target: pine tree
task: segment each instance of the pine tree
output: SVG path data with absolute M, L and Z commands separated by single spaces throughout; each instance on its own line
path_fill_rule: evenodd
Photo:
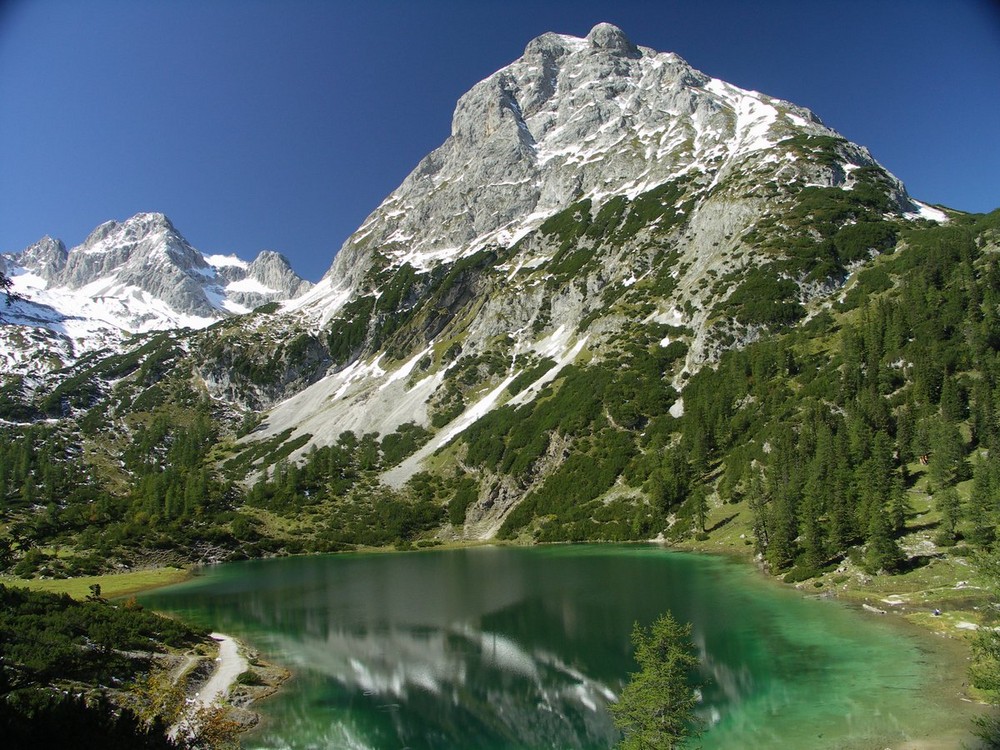
M 679 624 L 668 611 L 659 617 L 647 632 L 636 622 L 632 635 L 639 671 L 632 674 L 617 702 L 610 706 L 615 725 L 625 733 L 619 747 L 623 750 L 670 750 L 681 746 L 685 739 L 700 733 L 694 714 L 697 698 L 695 687 L 689 683 L 689 675 L 699 664 L 691 637 L 691 626 Z
M 894 497 L 901 489 L 893 455 L 893 440 L 884 432 L 880 431 L 874 436 L 869 457 L 857 468 L 857 481 L 861 504 L 859 510 L 859 523 L 862 528 L 869 528 L 874 513 L 882 514 L 894 505 Z M 893 517 L 891 526 L 894 530 L 901 525 L 901 519 Z
M 935 494 L 935 501 L 942 518 L 939 535 L 936 542 L 944 546 L 949 546 L 954 544 L 957 538 L 957 528 L 961 511 L 960 499 L 955 488 L 949 486 Z
M 933 485 L 940 489 L 960 479 L 963 472 L 964 450 L 964 443 L 958 427 L 955 423 L 936 419 L 932 423 L 930 431 L 931 445 L 931 453 L 928 466 L 928 472 Z
M 769 546 L 768 509 L 769 498 L 763 481 L 758 471 L 753 469 L 747 493 L 748 502 L 751 513 L 756 554 L 764 554 Z
M 826 532 L 824 521 L 826 496 L 825 487 L 819 474 L 813 474 L 807 482 L 804 490 L 802 503 L 800 509 L 800 524 L 805 566 L 811 569 L 817 569 L 826 561 L 826 546 L 825 542 Z
M 891 534 L 891 526 L 889 516 L 884 512 L 875 512 L 871 517 L 864 565 L 867 571 L 872 574 L 882 571 L 893 573 L 898 571 L 904 558 L 902 551 Z
M 915 458 L 913 447 L 916 421 L 912 404 L 906 403 L 896 416 L 896 442 L 899 459 L 902 464 L 911 463 Z
M 969 542 L 980 548 L 986 548 L 994 541 L 996 532 L 996 504 L 993 498 L 992 487 L 993 461 L 991 452 L 990 457 L 985 457 L 977 463 L 974 470 L 973 483 L 968 503 L 966 514 L 970 522 L 970 528 L 967 537 Z
M 704 486 L 699 484 L 691 493 L 690 500 L 693 516 L 695 533 L 704 533 L 706 529 L 706 521 L 708 510 L 708 499 L 707 492 Z
M 940 412 L 943 419 L 952 422 L 956 422 L 965 418 L 965 410 L 961 390 L 958 384 L 953 376 L 949 375 L 944 378 L 942 385 L 940 400 Z
M 769 539 L 766 555 L 769 564 L 774 571 L 781 570 L 791 565 L 795 558 L 797 550 L 795 541 L 798 535 L 794 497 L 789 487 L 785 486 L 777 489 L 770 508 L 768 521 Z

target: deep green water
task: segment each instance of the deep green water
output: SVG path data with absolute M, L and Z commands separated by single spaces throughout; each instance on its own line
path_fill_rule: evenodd
M 276 696 L 259 705 L 265 721 L 243 741 L 247 748 L 609 748 L 617 738 L 605 708 L 633 669 L 629 636 L 634 621 L 647 624 L 668 607 L 679 620 L 691 622 L 707 680 L 701 712 L 709 727 L 700 742 L 704 748 L 880 748 L 934 735 L 966 721 L 942 686 L 941 675 L 953 669 L 920 638 L 829 601 L 810 600 L 763 580 L 745 566 L 715 558 L 667 552 L 655 547 L 594 545 L 533 548 L 480 548 L 427 552 L 283 558 L 215 566 L 193 581 L 140 597 L 144 604 L 248 641 L 267 658 L 292 669 L 295 675 Z

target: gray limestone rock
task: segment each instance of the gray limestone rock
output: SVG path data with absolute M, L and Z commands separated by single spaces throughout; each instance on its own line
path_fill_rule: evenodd
M 457 103 L 448 140 L 426 157 L 346 242 L 326 275 L 337 289 L 357 289 L 378 253 L 394 265 L 409 263 L 420 270 L 449 262 L 491 244 L 505 245 L 578 199 L 592 198 L 595 208 L 614 194 L 632 196 L 670 181 L 685 180 L 691 195 L 702 195 L 725 183 L 733 175 L 750 173 L 766 164 L 770 177 L 780 170 L 785 181 L 796 178 L 815 184 L 839 184 L 846 178 L 843 169 L 818 173 L 813 165 L 796 165 L 792 159 L 774 165 L 775 144 L 796 135 L 839 137 L 807 109 L 727 84 L 695 70 L 677 55 L 635 46 L 618 27 L 602 22 L 583 39 L 549 33 L 529 42 L 522 57 L 473 87 Z M 868 152 L 844 140 L 843 163 L 855 166 L 878 166 Z M 898 204 L 910 205 L 904 190 L 897 181 Z
M 79 289 L 93 283 L 112 279 L 114 283 L 135 287 L 162 301 L 178 312 L 201 316 L 215 316 L 217 310 L 206 294 L 205 281 L 214 278 L 214 272 L 201 254 L 184 239 L 162 213 L 138 214 L 125 222 L 107 222 L 96 229 L 81 246 L 70 251 L 60 282 L 71 289 Z
M 311 287 L 311 283 L 301 278 L 293 271 L 287 257 L 275 251 L 266 250 L 260 252 L 247 269 L 247 276 L 258 281 L 266 287 L 275 290 L 280 298 L 287 299 L 293 298 L 306 291 Z
M 36 274 L 50 283 L 59 279 L 65 267 L 67 259 L 67 251 L 62 241 L 46 236 L 13 258 L 11 262 Z
M 291 299 L 307 291 L 312 285 L 295 274 L 286 257 L 274 251 L 265 250 L 258 254 L 257 258 L 244 269 L 231 266 L 220 269 L 220 276 L 225 272 L 225 276 L 229 282 L 248 280 L 258 283 L 254 285 L 246 285 L 234 284 L 226 290 L 227 297 L 235 302 L 251 309 L 270 302 Z
M 541 392 L 543 385 L 504 395 L 501 379 L 518 377 L 527 363 L 544 357 L 556 361 L 549 378 L 577 358 L 602 357 L 602 349 L 637 325 L 664 325 L 663 347 L 675 339 L 687 347 L 686 359 L 670 377 L 679 391 L 687 375 L 720 355 L 721 349 L 760 334 L 746 327 L 731 332 L 731 344 L 719 343 L 716 303 L 733 289 L 721 282 L 765 261 L 747 237 L 763 218 L 779 218 L 790 198 L 789 184 L 852 188 L 855 175 L 875 173 L 902 213 L 913 209 L 904 187 L 862 148 L 837 135 L 807 109 L 714 79 L 674 55 L 636 46 L 614 25 L 600 23 L 583 39 L 549 33 L 529 41 L 521 57 L 474 86 L 455 105 L 450 136 L 422 161 L 344 244 L 322 282 L 297 307 L 295 322 L 336 339 L 351 322 L 358 338 L 325 377 L 272 410 L 264 431 L 271 436 L 291 427 L 318 444 L 334 442 L 342 429 L 385 434 L 409 420 L 428 427 L 453 395 L 442 385 L 455 361 L 439 355 L 460 345 L 461 358 L 484 355 L 510 362 L 508 369 L 479 384 L 461 412 L 416 454 L 390 472 L 392 486 L 401 486 L 428 456 L 498 403 L 523 404 Z M 418 299 L 398 297 L 396 310 L 376 310 L 367 320 L 341 317 L 344 306 L 363 297 L 375 299 L 396 280 Z M 580 228 L 600 218 L 603 208 L 630 210 L 642 204 L 628 232 L 591 233 Z M 435 297 L 423 309 L 416 289 L 434 290 L 433 279 L 449 279 L 449 297 Z M 449 274 L 484 249 L 499 265 Z M 507 507 L 500 491 L 480 520 L 490 529 Z M 405 322 L 405 332 L 382 323 L 393 314 Z M 810 158 L 810 143 L 823 144 L 824 157 Z M 628 319 L 634 309 L 647 309 L 645 321 Z M 419 377 L 411 372 L 418 361 L 429 369 Z M 628 298 L 632 304 L 615 310 L 614 301 Z M 364 315 L 365 305 L 354 305 L 351 315 Z M 579 217 L 562 214 L 573 205 Z
M 641 54 L 637 46 L 631 42 L 621 29 L 609 23 L 598 23 L 589 33 L 586 38 L 593 49 L 631 58 L 639 58 Z
M 216 267 L 188 242 L 162 213 L 142 213 L 123 222 L 111 221 L 98 226 L 83 243 L 68 252 L 61 241 L 46 237 L 20 253 L 2 256 L 5 273 L 18 274 L 24 270 L 45 280 L 44 286 L 29 280 L 24 302 L 18 306 L 16 319 L 19 325 L 51 329 L 53 335 L 66 339 L 61 348 L 77 355 L 121 341 L 131 333 L 185 326 L 202 327 L 243 309 L 253 309 L 267 302 L 285 301 L 309 289 L 310 284 L 294 274 L 285 258 L 276 252 L 265 251 L 250 265 L 231 257 Z M 24 371 L 30 356 L 0 363 L 0 370 Z

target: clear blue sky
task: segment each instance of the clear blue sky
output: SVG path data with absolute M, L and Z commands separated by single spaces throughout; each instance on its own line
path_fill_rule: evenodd
M 361 2 L 301 0 L 0 0 L 0 251 L 19 251 L 47 233 L 78 245 L 97 224 L 143 211 L 165 212 L 194 246 L 206 253 L 234 252 L 248 259 L 265 247 L 285 253 L 302 276 L 317 280 L 345 239 L 422 158 L 448 136 L 454 101 L 476 82 L 520 56 L 526 43 L 546 30 L 583 36 L 600 20 L 617 24 L 638 44 L 677 53 L 710 75 L 809 107 L 828 125 L 864 146 L 906 183 L 913 197 L 970 211 L 1000 208 L 1000 6 L 987 0 L 734 0 L 589 2 L 585 0 L 368 0 Z

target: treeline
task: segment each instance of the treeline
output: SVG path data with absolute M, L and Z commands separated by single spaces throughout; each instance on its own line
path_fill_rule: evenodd
M 271 440 L 232 445 L 216 404 L 162 366 L 173 349 L 160 341 L 140 357 L 119 358 L 116 367 L 160 395 L 150 399 L 118 382 L 110 399 L 80 417 L 89 425 L 85 456 L 70 422 L 0 427 L 0 516 L 8 532 L 0 545 L 0 566 L 23 575 L 87 574 L 142 555 L 172 554 L 187 560 L 411 542 L 446 522 L 460 526 L 470 505 L 500 476 L 526 497 L 502 524 L 501 536 L 543 540 L 620 540 L 704 534 L 711 503 L 747 503 L 753 519 L 753 541 L 775 570 L 806 576 L 855 549 L 870 570 L 894 570 L 904 563 L 897 541 L 910 511 L 906 501 L 921 461 L 940 517 L 939 544 L 991 545 L 999 495 L 1000 265 L 984 237 L 996 235 L 1000 214 L 956 218 L 944 226 L 896 224 L 889 230 L 869 214 L 878 206 L 863 195 L 826 216 L 822 241 L 852 259 L 873 239 L 898 237 L 900 250 L 877 258 L 859 273 L 840 303 L 722 357 L 685 380 L 682 406 L 671 384 L 688 350 L 672 328 L 636 318 L 591 361 L 567 366 L 529 404 L 496 408 L 459 436 L 451 450 L 459 464 L 416 479 L 398 493 L 370 480 L 415 452 L 433 433 L 411 423 L 384 437 L 343 433 L 338 442 L 289 459 L 310 437 L 283 433 Z M 438 403 L 439 413 L 464 406 L 463 394 L 506 373 L 510 360 L 500 351 L 458 359 L 447 381 L 456 398 Z M 842 214 L 866 220 L 849 252 L 837 224 Z M 551 360 L 521 362 L 535 378 L 551 368 Z M 240 482 L 255 470 L 262 476 L 250 489 Z M 829 199 L 823 196 L 803 217 L 813 216 Z M 102 424 L 93 413 L 106 407 L 109 413 Z M 461 357 L 455 346 L 444 359 Z
M 685 387 L 679 441 L 666 449 L 657 482 L 676 489 L 661 496 L 668 505 L 690 505 L 698 487 L 717 492 L 724 502 L 748 501 L 753 514 L 755 543 L 776 571 L 793 568 L 792 577 L 806 577 L 858 544 L 866 547 L 863 562 L 869 570 L 897 571 L 904 561 L 897 539 L 908 513 L 909 464 L 923 462 L 941 519 L 936 542 L 953 545 L 960 537 L 978 546 L 989 546 L 996 525 L 1000 450 L 997 414 L 1000 377 L 1000 267 L 994 254 L 982 252 L 975 239 L 1000 224 L 997 213 L 939 227 L 904 230 L 904 251 L 882 260 L 879 269 L 892 279 L 893 289 L 861 304 L 856 296 L 834 316 L 825 315 L 780 337 L 725 354 L 717 368 L 704 368 Z M 971 497 L 962 501 L 955 485 L 975 476 Z
M 197 550 L 215 547 L 232 550 L 244 543 L 232 533 L 239 516 L 234 509 L 242 499 L 234 484 L 220 479 L 211 453 L 220 438 L 218 425 L 205 404 L 191 409 L 164 406 L 134 423 L 130 433 L 102 437 L 109 460 L 87 455 L 63 425 L 38 425 L 27 428 L 4 427 L 0 448 L 0 516 L 7 525 L 7 535 L 0 545 L 0 564 L 23 576 L 42 574 L 56 577 L 98 573 L 112 561 L 129 562 L 144 554 L 175 550 L 182 559 L 197 558 Z M 94 471 L 103 459 L 105 471 Z
M 943 226 L 897 225 L 901 250 L 881 257 L 856 280 L 865 293 L 846 293 L 843 302 L 804 323 L 723 355 L 716 367 L 705 367 L 688 379 L 683 392 L 683 416 L 668 413 L 677 396 L 666 383 L 674 361 L 685 350 L 658 347 L 657 330 L 631 329 L 618 354 L 590 365 L 569 367 L 529 405 L 496 409 L 458 438 L 465 444 L 464 462 L 482 482 L 504 474 L 532 488 L 506 520 L 500 534 L 512 538 L 528 531 L 538 540 L 623 539 L 704 534 L 709 501 L 748 505 L 753 525 L 753 542 L 774 569 L 792 579 L 809 577 L 849 552 L 868 570 L 899 571 L 906 561 L 898 540 L 912 511 L 907 502 L 917 474 L 923 477 L 940 520 L 935 539 L 940 546 L 963 542 L 986 549 L 994 541 L 1000 486 L 1000 263 L 985 241 L 1000 225 L 1000 213 L 955 219 Z M 957 485 L 972 478 L 970 490 Z
M 411 541 L 422 532 L 438 527 L 443 522 L 445 501 L 436 494 L 417 491 L 407 493 L 395 492 L 375 481 L 355 490 L 359 482 L 381 470 L 394 465 L 417 449 L 431 434 L 411 422 L 379 440 L 376 434 L 367 434 L 359 438 L 349 430 L 341 434 L 335 445 L 310 448 L 301 463 L 280 459 L 270 474 L 264 473 L 247 493 L 246 504 L 290 518 L 300 517 L 305 510 L 321 507 L 318 527 L 310 540 L 298 539 L 303 548 L 322 551 L 348 548 L 358 545 L 376 546 Z
M 458 440 L 466 445 L 464 462 L 486 481 L 498 475 L 508 475 L 525 486 L 537 485 L 505 520 L 499 536 L 511 539 L 533 525 L 533 539 L 544 541 L 599 539 L 621 541 L 653 536 L 663 519 L 659 509 L 635 501 L 634 495 L 606 503 L 601 497 L 620 479 L 634 476 L 637 457 L 649 436 L 661 432 L 666 421 L 674 421 L 667 411 L 678 396 L 668 382 L 675 364 L 686 354 L 687 346 L 677 341 L 663 347 L 664 326 L 635 326 L 620 342 L 616 352 L 601 362 L 587 366 L 569 365 L 532 402 L 516 408 L 507 406 L 492 411 L 464 432 Z

